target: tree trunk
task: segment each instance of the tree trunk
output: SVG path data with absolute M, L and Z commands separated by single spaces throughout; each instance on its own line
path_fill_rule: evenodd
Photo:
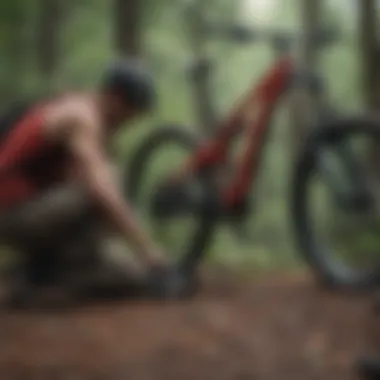
M 10 57 L 9 66 L 10 72 L 12 73 L 9 78 L 11 80 L 7 83 L 9 87 L 7 91 L 7 95 L 12 101 L 16 99 L 22 90 L 25 71 L 24 58 L 25 60 L 25 42 L 24 37 L 22 32 L 24 25 L 22 18 L 19 18 L 17 24 L 14 24 L 13 30 L 9 37 L 9 59 Z
M 115 13 L 114 32 L 115 46 L 118 53 L 123 56 L 127 55 L 136 57 L 141 54 L 141 41 L 140 18 L 141 17 L 140 0 L 115 0 L 114 9 Z
M 364 99 L 365 105 L 368 111 L 379 111 L 380 105 L 380 45 L 377 36 L 377 27 L 376 4 L 376 0 L 362 0 L 359 15 L 359 41 L 361 48 L 361 56 L 362 82 Z M 380 183 L 380 168 L 379 164 L 380 156 L 379 148 L 378 144 L 371 144 L 369 155 L 369 160 L 370 170 Z
M 322 5 L 323 5 L 321 0 L 303 0 L 302 5 L 301 13 L 302 21 L 302 32 L 304 36 L 301 42 L 300 57 L 301 61 L 310 71 L 315 72 L 318 67 L 318 50 L 312 40 L 316 33 L 319 31 L 321 23 L 320 22 L 320 16 L 322 9 Z
M 212 81 L 213 65 L 207 54 L 207 34 L 204 33 L 202 18 L 203 10 L 204 10 L 200 1 L 196 1 L 189 6 L 186 12 L 186 21 L 188 28 L 188 39 L 194 60 L 189 77 L 195 110 L 197 117 L 197 122 L 200 128 L 200 132 L 207 136 L 213 133 L 217 117 L 212 91 Z
M 302 37 L 299 44 L 298 59 L 300 69 L 312 75 L 316 75 L 318 68 L 318 49 L 313 41 L 313 37 L 320 28 L 320 14 L 322 6 L 322 0 L 303 0 L 301 4 L 301 14 L 302 22 L 301 31 Z M 290 112 L 293 131 L 292 136 L 292 146 L 295 153 L 302 143 L 307 132 L 307 127 L 313 122 L 320 99 L 316 99 L 307 88 L 298 88 L 293 91 L 290 101 Z
M 41 0 L 41 3 L 37 44 L 38 58 L 38 64 L 39 70 L 44 80 L 45 80 L 49 83 L 53 79 L 58 67 L 60 50 L 60 33 L 63 19 L 62 12 L 63 0 Z
M 380 72 L 379 68 L 380 60 L 380 45 L 377 37 L 378 29 L 377 31 L 376 0 L 361 0 L 359 22 L 360 40 L 360 45 L 362 48 L 361 54 L 362 60 L 362 81 L 366 106 L 370 109 L 378 109 L 380 106 Z
M 3 4 L 1 8 L 1 21 L 6 38 L 2 38 L 2 48 L 3 74 L 0 91 L 0 108 L 6 107 L 18 98 L 23 89 L 25 75 L 28 68 L 28 56 L 27 41 L 26 37 L 28 17 L 24 7 L 16 2 Z

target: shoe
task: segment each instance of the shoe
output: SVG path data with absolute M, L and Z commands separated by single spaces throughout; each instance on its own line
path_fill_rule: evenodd
M 153 296 L 158 298 L 167 299 L 177 299 L 182 297 L 186 290 L 187 284 L 186 278 L 182 275 L 175 269 L 172 267 L 168 267 L 155 267 L 151 268 L 148 275 L 147 288 L 147 292 L 149 296 Z

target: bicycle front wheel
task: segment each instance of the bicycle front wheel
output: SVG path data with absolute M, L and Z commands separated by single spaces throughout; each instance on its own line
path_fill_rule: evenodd
M 376 161 L 376 152 L 380 146 L 380 117 L 355 117 L 332 121 L 310 135 L 300 155 L 296 165 L 291 204 L 296 236 L 302 256 L 308 263 L 322 284 L 330 288 L 337 288 L 349 290 L 368 290 L 380 283 L 380 167 Z

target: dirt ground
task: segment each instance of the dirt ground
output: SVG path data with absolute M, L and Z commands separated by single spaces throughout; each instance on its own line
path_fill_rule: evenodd
M 328 294 L 318 290 L 311 280 L 304 276 L 267 276 L 255 280 L 231 279 L 227 281 L 214 278 L 208 280 L 204 291 L 192 300 L 176 303 L 165 303 L 142 301 L 126 301 L 92 305 L 65 311 L 0 312 L 0 380 L 24 380 L 28 379 L 45 380 L 119 379 L 148 380 L 214 380 L 247 380 L 251 379 L 274 380 L 342 380 L 354 379 L 352 368 L 355 360 L 364 350 L 368 327 L 369 301 L 364 297 L 352 297 Z

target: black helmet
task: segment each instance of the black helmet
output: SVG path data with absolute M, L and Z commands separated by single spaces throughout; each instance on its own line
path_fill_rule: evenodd
M 131 59 L 123 59 L 115 62 L 110 65 L 105 72 L 103 78 L 101 85 L 103 91 L 113 93 L 119 96 L 128 104 L 142 111 L 146 111 L 152 109 L 155 103 L 155 88 L 153 80 L 149 73 L 142 65 L 139 61 Z

